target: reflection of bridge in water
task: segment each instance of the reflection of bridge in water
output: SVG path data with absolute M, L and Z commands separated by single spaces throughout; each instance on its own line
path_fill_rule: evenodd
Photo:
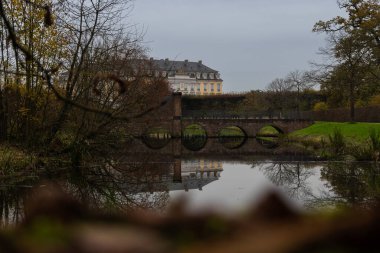
M 220 138 L 205 138 L 207 139 L 202 139 L 204 142 L 199 149 L 195 149 L 189 148 L 183 139 L 172 139 L 165 141 L 163 146 L 158 149 L 153 149 L 141 139 L 133 139 L 129 141 L 127 145 L 129 147 L 124 152 L 129 155 L 141 154 L 152 155 L 161 155 L 183 157 L 195 155 L 199 156 L 208 155 L 222 156 L 247 155 L 270 155 L 275 154 L 290 155 L 294 155 L 294 152 L 285 146 L 272 146 L 263 145 L 259 139 L 253 138 L 248 138 L 238 139 L 243 142 L 235 148 L 229 148 Z

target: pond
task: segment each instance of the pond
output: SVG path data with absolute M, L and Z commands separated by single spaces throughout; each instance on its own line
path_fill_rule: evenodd
M 133 156 L 127 155 L 99 164 L 73 169 L 68 168 L 49 170 L 34 176 L 8 178 L 0 183 L 0 213 L 2 226 L 8 226 L 20 222 L 24 215 L 23 204 L 27 198 L 33 198 L 33 187 L 44 187 L 47 181 L 56 183 L 78 200 L 95 209 L 108 213 L 126 213 L 141 209 L 151 210 L 163 214 L 171 204 L 185 198 L 187 212 L 198 212 L 211 209 L 230 214 L 242 212 L 256 203 L 269 191 L 278 191 L 294 208 L 308 211 L 356 206 L 370 207 L 380 194 L 380 167 L 373 163 L 359 163 L 299 161 L 290 158 L 246 156 L 232 157 L 198 156 L 194 155 L 183 157 L 140 154 Z
M 188 171 L 183 178 L 183 189 L 170 192 L 170 200 L 182 197 L 186 197 L 189 210 L 195 211 L 212 208 L 216 210 L 228 212 L 244 211 L 262 199 L 263 195 L 271 191 L 278 191 L 295 208 L 307 211 L 345 207 L 356 205 L 368 206 L 380 193 L 380 170 L 378 166 L 368 163 L 348 163 L 336 162 L 330 163 L 262 160 L 249 162 L 245 161 L 223 162 L 215 160 L 194 160 L 183 162 L 183 170 Z

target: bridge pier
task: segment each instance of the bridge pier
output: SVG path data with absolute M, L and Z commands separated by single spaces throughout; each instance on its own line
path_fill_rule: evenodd
M 182 93 L 178 92 L 174 93 L 173 94 L 173 113 L 172 132 L 172 137 L 175 138 L 181 138 L 182 134 L 182 122 L 181 124 L 182 118 Z
M 172 141 L 172 153 L 174 156 L 175 157 L 180 157 L 182 154 L 182 140 L 179 138 L 174 138 Z
M 175 183 L 182 183 L 182 172 L 181 163 L 181 159 L 176 158 L 174 162 L 174 166 L 173 181 Z

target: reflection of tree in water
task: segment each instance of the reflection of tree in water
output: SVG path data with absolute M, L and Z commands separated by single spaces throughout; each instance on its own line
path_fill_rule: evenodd
M 79 200 L 88 204 L 94 208 L 106 211 L 126 213 L 131 210 L 142 209 L 148 209 L 161 210 L 167 206 L 169 195 L 163 178 L 170 176 L 170 172 L 171 164 L 164 163 L 160 164 L 154 163 L 124 163 L 122 164 L 110 162 L 100 166 L 87 167 L 80 170 L 76 170 L 71 172 L 68 180 L 64 183 L 67 190 Z
M 272 182 L 276 185 L 284 189 L 287 194 L 290 198 L 300 200 L 306 203 L 313 198 L 312 187 L 308 184 L 307 179 L 313 175 L 314 175 L 313 171 L 304 164 L 296 163 L 287 163 L 277 162 L 275 163 L 269 163 L 259 164 L 260 169 L 268 178 Z
M 12 224 L 16 224 L 20 222 L 24 216 L 24 199 L 27 192 L 31 189 L 30 185 L 37 183 L 38 178 L 34 176 L 30 175 L 24 175 L 21 173 L 17 175 L 11 175 L 5 176 L 0 179 L 0 228 L 6 227 Z M 25 174 L 31 174 L 29 172 Z
M 291 198 L 301 200 L 305 206 L 311 208 L 349 206 L 356 206 L 369 207 L 373 206 L 380 197 L 380 170 L 379 166 L 372 163 L 354 163 L 332 162 L 321 166 L 321 180 L 325 181 L 325 189 L 312 189 L 312 185 L 307 182 L 308 178 L 313 175 L 313 171 L 308 168 L 307 164 L 293 163 L 267 163 L 259 165 L 264 174 L 276 185 L 282 187 Z
M 205 146 L 207 142 L 207 136 L 189 136 L 191 137 L 186 137 L 182 139 L 182 143 L 188 150 L 193 151 L 197 151 L 202 150 Z
M 111 212 L 126 213 L 133 210 L 142 209 L 153 209 L 157 211 L 163 210 L 167 206 L 169 198 L 166 182 L 170 178 L 172 170 L 172 164 L 164 163 L 160 164 L 154 163 L 126 163 L 122 164 L 113 162 L 108 162 L 99 166 L 88 166 L 81 168 L 57 169 L 53 172 L 41 174 L 41 180 L 46 179 L 58 184 L 67 192 L 71 194 L 81 202 L 86 203 L 92 208 L 106 212 Z M 8 186 L 3 185 L 0 189 L 0 219 L 2 227 L 11 224 L 17 224 L 24 216 L 24 212 L 23 203 L 30 193 L 29 189 L 21 187 L 24 185 L 31 186 L 38 185 L 38 180 L 15 183 Z
M 19 223 L 24 216 L 22 196 L 24 195 L 24 189 L 19 187 L 6 187 L 2 186 L 0 190 L 0 229 L 9 226 L 10 224 L 14 224 Z
M 347 206 L 355 206 L 370 207 L 374 205 L 376 200 L 379 200 L 380 196 L 380 170 L 379 166 L 372 163 L 330 163 L 321 169 L 321 175 L 322 179 L 327 180 L 331 189 L 332 193 L 328 194 L 321 198 L 315 201 L 320 204 L 332 203 Z

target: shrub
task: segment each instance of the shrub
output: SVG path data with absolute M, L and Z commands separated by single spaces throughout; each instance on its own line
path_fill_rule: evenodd
M 364 101 L 360 99 L 357 101 L 356 100 L 355 107 L 359 108 L 368 106 L 368 102 Z
M 28 155 L 22 151 L 15 148 L 9 147 L 4 145 L 0 145 L 0 175 L 10 175 L 20 170 L 23 170 L 28 167 L 32 166 L 35 161 L 34 157 L 30 155 Z
M 313 108 L 313 111 L 325 111 L 329 109 L 328 105 L 324 102 L 319 102 L 315 104 Z
M 372 129 L 371 130 L 369 136 L 370 148 L 371 146 L 372 151 L 380 151 L 380 132 L 378 130 Z
M 335 128 L 333 132 L 333 133 L 328 136 L 329 138 L 330 146 L 332 150 L 333 156 L 339 156 L 343 154 L 346 147 L 346 143 L 344 139 L 344 137 L 341 131 L 337 128 Z
M 374 106 L 376 106 L 380 105 L 380 94 L 378 94 L 376 95 L 371 97 L 369 101 L 369 105 Z

